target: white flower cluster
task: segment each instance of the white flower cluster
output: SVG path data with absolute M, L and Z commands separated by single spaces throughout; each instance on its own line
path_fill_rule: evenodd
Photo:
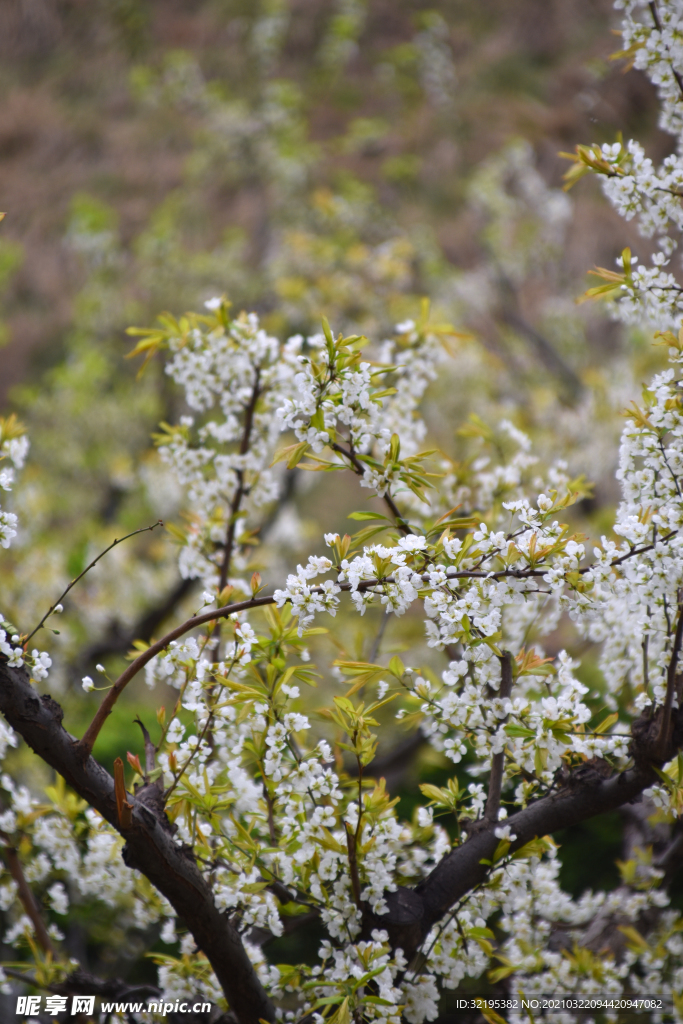
M 602 547 L 594 550 L 595 562 L 584 575 L 585 591 L 572 594 L 572 614 L 592 638 L 602 644 L 601 666 L 613 699 L 629 684 L 636 694 L 636 707 L 641 708 L 664 701 L 668 670 L 679 607 L 679 589 L 683 585 L 682 552 L 683 499 L 680 480 L 683 467 L 683 424 L 680 413 L 682 388 L 681 355 L 677 348 L 670 348 L 671 368 L 655 377 L 645 395 L 645 409 L 635 409 L 623 432 L 617 476 L 622 486 L 623 499 L 617 511 L 614 532 L 624 538 L 621 545 L 603 538 Z M 618 562 L 619 573 L 612 569 Z
M 377 971 L 382 1001 L 359 1001 L 365 1020 L 404 1018 L 416 1024 L 437 1014 L 438 989 L 481 974 L 490 962 L 491 918 L 502 922 L 501 952 L 532 992 L 551 982 L 571 992 L 591 991 L 591 982 L 549 942 L 555 927 L 581 941 L 581 929 L 608 904 L 601 895 L 574 902 L 559 889 L 553 847 L 543 843 L 520 859 L 505 859 L 449 923 L 437 926 L 424 944 L 426 960 L 418 978 L 406 973 L 401 951 L 391 952 L 382 933 L 360 942 L 363 905 L 381 917 L 396 886 L 421 880 L 453 844 L 434 818 L 434 807 L 451 806 L 464 832 L 484 811 L 487 787 L 478 781 L 449 793 L 432 788 L 433 805 L 419 808 L 412 823 L 401 822 L 382 782 L 371 790 L 341 778 L 327 741 L 305 742 L 312 729 L 296 681 L 310 682 L 305 665 L 287 662 L 299 653 L 317 614 L 337 614 L 345 591 L 361 616 L 372 605 L 398 615 L 422 608 L 429 647 L 448 650 L 451 660 L 440 681 L 392 662 L 377 692 L 403 698 L 397 717 L 420 715 L 425 736 L 456 765 L 467 755 L 470 775 L 487 775 L 495 755 L 504 755 L 503 801 L 495 834 L 504 849 L 517 838 L 506 814 L 553 787 L 565 769 L 596 758 L 619 770 L 628 759 L 628 736 L 618 724 L 592 729 L 587 687 L 575 677 L 576 664 L 563 651 L 552 661 L 526 637 L 554 631 L 564 609 L 602 647 L 608 706 L 616 707 L 627 683 L 636 689 L 635 709 L 663 702 L 681 579 L 683 431 L 678 373 L 682 343 L 671 341 L 671 368 L 656 378 L 624 430 L 619 477 L 624 493 L 614 528 L 622 544 L 605 539 L 588 564 L 585 543 L 560 522 L 561 512 L 573 501 L 564 464 L 553 466 L 542 483 L 528 438 L 507 420 L 498 429 L 508 455 L 494 465 L 483 458 L 474 468 L 460 515 L 430 530 L 423 508 L 416 527 L 386 525 L 387 538 L 350 553 L 337 533 L 324 536 L 333 557 L 312 555 L 274 591 L 270 636 L 260 635 L 245 612 L 230 620 L 221 659 L 213 661 L 211 637 L 187 637 L 147 666 L 148 681 L 165 680 L 181 692 L 158 759 L 181 841 L 204 857 L 216 897 L 245 938 L 262 979 L 274 996 L 297 994 L 301 1014 L 355 977 L 361 989 L 369 972 Z M 199 413 L 220 405 L 224 418 L 202 423 L 198 446 L 191 445 L 189 420 L 169 432 L 164 454 L 188 489 L 196 526 L 180 559 L 214 588 L 221 544 L 237 493 L 252 517 L 277 493 L 277 478 L 268 465 L 280 431 L 292 428 L 298 441 L 285 455 L 336 458 L 381 495 L 415 510 L 414 491 L 406 502 L 410 463 L 425 432 L 417 406 L 438 361 L 437 342 L 409 323 L 398 325 L 396 342 L 386 343 L 379 363 L 363 360 L 358 339 L 291 338 L 283 347 L 262 332 L 253 316 L 223 323 L 225 306 L 216 303 L 216 324 L 171 341 L 171 371 Z M 268 966 L 252 944 L 255 934 L 281 935 L 287 915 L 313 911 L 330 935 L 318 965 L 293 975 Z M 362 705 L 337 697 L 331 714 L 360 768 L 373 741 Z M 610 912 L 635 921 L 645 906 L 662 907 L 664 898 L 656 892 L 613 898 Z M 500 694 L 502 649 L 513 653 L 511 691 Z M 608 971 L 610 991 L 621 991 L 628 969 L 623 959 Z M 449 508 L 458 484 L 447 475 L 434 504 Z M 651 796 L 671 814 L 678 793 L 655 787 Z M 173 920 L 167 917 L 163 936 L 175 942 Z M 538 486 L 532 501 L 528 490 L 530 469 Z M 93 841 L 89 859 L 101 863 Z M 177 717 L 180 706 L 195 723 Z
M 660 0 L 655 4 L 640 0 L 617 0 L 615 7 L 624 11 L 622 26 L 623 50 L 637 68 L 644 71 L 657 88 L 662 102 L 660 126 L 676 138 L 676 153 L 666 157 L 658 168 L 646 155 L 642 146 L 634 141 L 594 146 L 587 165 L 601 175 L 605 193 L 619 213 L 628 221 L 636 216 L 639 231 L 645 238 L 656 238 L 656 247 L 650 266 L 640 265 L 635 257 L 619 261 L 625 272 L 620 280 L 608 273 L 601 275 L 615 287 L 608 293 L 615 315 L 628 322 L 646 322 L 662 330 L 678 329 L 683 312 L 683 291 L 671 266 L 672 255 L 679 248 L 683 218 L 681 202 L 683 175 L 681 144 L 683 136 L 683 97 L 680 73 L 683 66 L 683 4 L 678 0 Z
M 416 453 L 427 429 L 417 410 L 428 383 L 434 379 L 439 362 L 444 356 L 438 337 L 427 329 L 418 329 L 412 320 L 396 326 L 397 338 L 382 345 L 378 360 L 371 362 L 360 360 L 357 349 L 364 339 L 354 337 L 347 339 L 342 347 L 335 345 L 329 332 L 306 339 L 310 354 L 300 354 L 299 339 L 289 339 L 287 352 L 299 361 L 299 370 L 294 379 L 297 395 L 285 401 L 277 410 L 284 429 L 293 429 L 298 439 L 318 454 L 327 445 L 343 442 L 346 451 L 360 460 L 362 468 L 361 484 L 382 497 L 398 478 L 399 466 L 396 459 L 387 462 L 392 435 L 400 436 L 402 455 L 410 457 Z
M 426 431 L 416 408 L 443 355 L 438 338 L 427 330 L 418 330 L 412 321 L 397 326 L 397 340 L 383 343 L 379 368 L 353 356 L 355 337 L 334 345 L 322 334 L 304 339 L 298 334 L 282 344 L 262 330 L 254 313 L 230 319 L 222 299 L 206 302 L 211 316 L 197 319 L 189 330 L 170 331 L 168 342 L 172 355 L 166 369 L 175 382 L 184 387 L 188 406 L 198 414 L 220 413 L 212 418 L 204 418 L 196 430 L 193 416 L 183 416 L 179 424 L 157 437 L 162 459 L 171 466 L 180 484 L 186 488 L 193 515 L 178 564 L 183 578 L 201 578 L 207 588 L 215 590 L 227 549 L 231 584 L 249 593 L 246 583 L 236 574 L 247 564 L 239 543 L 260 511 L 278 498 L 280 473 L 270 467 L 280 432 L 293 429 L 297 438 L 317 454 L 334 441 L 343 441 L 351 459 L 362 460 L 362 483 L 382 496 L 401 472 L 401 462 L 388 456 L 392 434 L 400 435 L 403 457 L 414 455 Z
M 13 468 L 0 468 L 0 489 L 11 492 L 14 479 L 14 469 L 22 469 L 29 447 L 28 438 L 23 434 L 17 434 L 12 428 L 14 424 L 10 421 L 0 420 L 0 462 L 9 459 Z M 0 545 L 7 550 L 17 533 L 17 515 L 4 509 L 0 506 Z

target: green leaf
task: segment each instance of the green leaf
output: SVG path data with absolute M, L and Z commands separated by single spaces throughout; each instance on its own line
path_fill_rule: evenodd
M 332 333 L 327 319 L 324 315 L 321 321 L 324 334 L 326 339 L 328 343 L 333 345 L 334 341 Z
M 389 662 L 388 668 L 389 672 L 397 678 L 401 679 L 405 671 L 405 667 L 400 658 L 396 655 L 394 655 Z
M 614 712 L 606 717 L 593 731 L 594 733 L 599 734 L 605 733 L 608 730 L 617 722 L 619 717 L 618 712 Z
M 309 447 L 308 442 L 301 442 L 282 449 L 276 453 L 271 464 L 271 467 L 282 461 L 287 460 L 287 469 L 293 469 L 299 463 L 306 453 Z
M 434 803 L 441 806 L 451 807 L 453 800 L 447 790 L 438 787 L 432 784 L 425 783 L 419 785 L 420 791 Z
M 532 738 L 536 735 L 535 731 L 514 722 L 510 722 L 504 726 L 504 730 L 509 737 L 513 738 Z
M 349 999 L 347 996 L 336 1011 L 328 1020 L 328 1024 L 351 1024 L 351 1020 L 349 1006 Z
M 492 970 L 488 973 L 488 977 L 493 985 L 514 973 L 517 968 L 513 965 L 496 968 Z
M 391 522 L 386 516 L 375 512 L 365 511 L 358 511 L 350 514 L 346 517 L 357 521 L 376 520 L 383 520 Z
M 511 845 L 510 841 L 505 839 L 501 839 L 498 844 L 494 852 L 492 860 L 493 864 L 504 858 L 507 854 Z

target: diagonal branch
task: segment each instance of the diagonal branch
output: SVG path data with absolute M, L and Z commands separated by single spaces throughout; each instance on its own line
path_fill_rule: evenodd
M 166 898 L 191 932 L 197 945 L 207 957 L 240 1024 L 259 1024 L 260 1020 L 275 1021 L 275 1010 L 250 961 L 239 934 L 227 916 L 216 907 L 210 886 L 185 848 L 176 842 L 166 817 L 157 805 L 158 789 L 147 785 L 128 798 L 133 806 L 131 827 L 123 829 L 119 826 L 113 778 L 90 756 L 83 758 L 78 751 L 75 740 L 62 726 L 63 711 L 48 695 L 39 696 L 30 684 L 28 672 L 23 668 L 10 668 L 3 656 L 0 660 L 0 709 L 11 726 L 41 759 L 56 770 L 73 790 L 104 817 L 126 840 L 122 855 L 127 866 L 141 872 Z
M 167 647 L 173 641 L 194 629 L 208 622 L 248 609 L 274 603 L 274 597 L 261 597 L 230 605 L 192 617 L 168 633 L 160 640 L 153 644 L 130 664 L 107 692 L 86 732 L 77 745 L 82 756 L 87 757 L 91 752 L 98 735 L 104 723 L 111 712 L 118 698 L 127 685 L 148 662 Z
M 464 897 L 483 883 L 491 871 L 491 861 L 499 841 L 495 834 L 496 823 L 484 820 L 470 831 L 467 840 L 444 857 L 423 881 L 414 889 L 399 887 L 396 892 L 384 894 L 389 910 L 385 915 L 368 915 L 367 932 L 379 927 L 387 930 L 393 948 L 401 948 L 409 962 L 416 953 L 434 925 L 438 922 Z M 509 850 L 513 853 L 531 841 L 615 809 L 637 798 L 658 777 L 648 765 L 640 765 L 606 779 L 596 772 L 587 779 L 570 777 L 566 784 L 550 795 L 536 801 L 505 820 L 516 837 Z
M 396 521 L 396 525 L 404 534 L 408 535 L 413 532 L 407 521 L 401 514 L 391 495 L 388 492 L 384 494 L 383 499 Z M 348 460 L 358 476 L 364 476 L 365 472 L 365 468 L 363 464 L 353 452 L 344 448 L 336 442 L 332 442 L 329 446 L 332 450 L 336 452 Z

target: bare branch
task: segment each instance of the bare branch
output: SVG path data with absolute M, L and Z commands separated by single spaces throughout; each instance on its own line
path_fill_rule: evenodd
M 256 598 L 226 606 L 190 618 L 152 645 L 130 664 L 108 691 L 84 735 L 77 745 L 82 757 L 88 757 L 103 725 L 123 690 L 144 666 L 171 643 L 193 629 L 213 620 L 231 615 L 237 612 L 274 603 L 274 597 Z
M 116 539 L 93 560 L 66 588 L 45 614 L 36 627 L 27 636 L 24 641 L 25 644 L 41 629 L 45 622 L 74 586 L 111 550 L 116 546 L 128 539 L 141 533 L 151 531 L 159 526 L 163 526 L 163 521 L 159 520 L 150 526 L 138 529 L 121 538 Z

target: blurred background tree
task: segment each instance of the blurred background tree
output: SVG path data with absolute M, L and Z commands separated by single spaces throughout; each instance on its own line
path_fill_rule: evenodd
M 506 418 L 530 434 L 541 457 L 566 457 L 572 472 L 586 471 L 592 482 L 576 516 L 588 534 L 599 534 L 614 505 L 615 411 L 626 405 L 658 358 L 643 333 L 614 325 L 596 307 L 575 305 L 591 265 L 610 266 L 632 236 L 590 180 L 568 195 L 560 191 L 566 164 L 558 154 L 580 142 L 613 141 L 619 129 L 643 142 L 655 160 L 668 152 L 672 139 L 657 129 L 655 92 L 643 75 L 613 61 L 611 0 L 259 0 L 6 0 L 0 7 L 0 183 L 6 216 L 0 242 L 0 403 L 27 423 L 33 449 L 22 487 L 24 529 L 16 548 L 4 556 L 3 613 L 26 625 L 112 538 L 162 516 L 183 525 L 179 498 L 150 441 L 158 422 L 181 414 L 178 395 L 154 362 L 136 383 L 125 327 L 151 321 L 161 309 L 178 315 L 217 294 L 259 313 L 265 328 L 281 336 L 318 331 L 323 312 L 335 328 L 382 340 L 399 321 L 427 316 L 458 328 L 446 341 L 455 359 L 432 388 L 426 415 L 435 441 L 464 469 L 486 444 L 495 452 L 506 438 L 484 426 Z M 93 709 L 79 679 L 100 660 L 115 669 L 136 639 L 148 640 L 177 606 L 194 607 L 193 583 L 179 579 L 172 544 L 148 534 L 119 549 L 74 593 L 54 642 L 51 686 L 61 686 L 72 720 L 87 722 Z M 297 477 L 288 499 L 276 509 L 255 553 L 255 567 L 275 581 L 322 528 L 307 515 L 311 482 Z M 564 838 L 565 884 L 577 893 L 593 881 L 580 852 L 588 840 L 610 865 L 620 849 L 620 820 Z M 346 530 L 346 515 L 360 500 L 345 483 L 327 498 L 325 529 Z M 122 943 L 103 933 L 97 956 L 120 966 Z M 120 714 L 119 735 L 136 751 L 130 702 Z M 121 751 L 115 728 L 95 752 L 108 763 Z M 368 650 L 368 636 L 349 636 L 349 651 Z M 412 781 L 406 773 L 396 783 L 409 807 Z M 389 624 L 384 650 L 400 649 Z M 20 750 L 15 768 L 31 778 Z M 23 573 L 12 575 L 14 550 Z M 571 644 L 565 630 L 554 647 Z

